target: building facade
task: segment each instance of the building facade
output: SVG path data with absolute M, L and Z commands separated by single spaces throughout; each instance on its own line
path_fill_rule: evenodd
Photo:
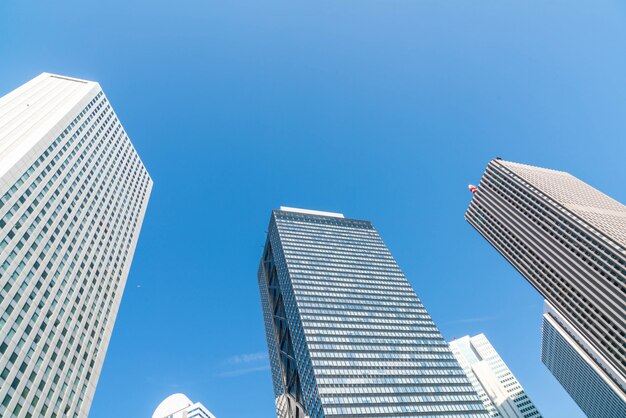
M 126 281 L 152 185 L 152 181 L 98 83 L 44 73 L 0 99 L 0 417 L 87 417 Z
M 542 361 L 576 402 L 588 417 L 626 417 L 626 397 L 620 387 L 614 383 L 614 379 L 606 372 L 610 369 L 613 376 L 617 376 L 617 371 L 610 365 L 606 361 L 567 320 L 554 309 L 549 303 L 545 301 L 545 309 L 542 328 Z
M 538 418 L 542 416 L 527 395 L 519 382 L 487 339 L 483 333 L 472 337 L 466 336 L 450 342 L 450 348 L 484 404 L 491 417 L 496 418 Z
M 494 159 L 490 162 L 475 193 L 465 217 L 542 295 L 572 331 L 581 336 L 572 340 L 578 348 L 590 353 L 589 359 L 604 372 L 598 379 L 611 379 L 609 386 L 617 388 L 617 398 L 624 398 L 626 387 L 626 207 L 567 173 Z M 591 388 L 588 381 L 566 382 L 560 381 L 564 374 L 552 372 L 589 417 L 602 416 L 592 414 L 594 409 L 584 410 L 583 405 L 590 405 L 590 398 L 599 406 L 604 402 L 603 387 Z M 583 392 L 572 390 L 574 385 L 586 385 L 587 400 L 583 401 L 577 397 Z
M 181 393 L 177 393 L 170 396 L 161 402 L 153 414 L 152 418 L 216 418 L 208 409 L 198 402 L 194 403 L 185 395 Z
M 278 417 L 292 418 L 417 416 L 474 417 L 488 417 L 486 410 L 434 323 L 372 224 L 368 221 L 349 219 L 340 214 L 289 208 L 272 211 L 265 248 L 259 267 L 258 276 Z

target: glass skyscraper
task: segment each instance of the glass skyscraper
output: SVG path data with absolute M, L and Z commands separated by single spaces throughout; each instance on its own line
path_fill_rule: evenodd
M 0 416 L 26 418 L 87 417 L 116 317 L 151 190 L 152 181 L 98 83 L 44 73 L 0 99 Z
M 465 217 L 541 294 L 552 308 L 546 312 L 547 317 L 556 320 L 544 322 L 543 361 L 576 402 L 590 418 L 602 418 L 625 415 L 607 415 L 603 414 L 607 387 L 612 389 L 622 411 L 626 411 L 626 207 L 568 173 L 495 159 L 489 163 L 466 213 Z M 598 374 L 596 379 L 584 379 L 584 373 L 565 374 L 563 370 L 579 368 L 582 363 L 589 363 L 587 371 Z M 571 338 L 559 339 L 557 329 L 567 333 Z M 572 344 L 573 350 L 561 350 L 566 342 Z
M 343 417 L 489 417 L 484 406 L 429 315 L 372 224 L 368 221 L 349 219 L 340 214 L 288 208 L 272 211 L 266 244 L 258 271 L 258 275 L 278 417 L 300 418 Z

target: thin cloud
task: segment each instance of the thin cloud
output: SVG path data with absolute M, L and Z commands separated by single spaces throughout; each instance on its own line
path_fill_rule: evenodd
M 235 377 L 252 373 L 269 370 L 268 360 L 268 356 L 267 352 L 256 352 L 254 353 L 247 353 L 234 355 L 228 358 L 224 361 L 224 365 L 228 365 L 231 370 L 224 371 L 218 374 L 219 377 Z
M 222 372 L 217 376 L 227 378 L 230 377 L 235 377 L 248 374 L 262 371 L 266 371 L 270 369 L 268 365 L 264 365 L 266 366 L 260 366 L 240 369 Z
M 268 358 L 268 354 L 265 352 L 257 352 L 255 353 L 249 353 L 236 355 L 228 358 L 226 363 L 231 364 L 247 364 L 266 360 Z

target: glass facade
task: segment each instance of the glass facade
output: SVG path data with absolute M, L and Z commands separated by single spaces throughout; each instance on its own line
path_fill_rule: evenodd
M 489 417 L 484 406 L 429 315 L 372 224 L 367 221 L 347 219 L 340 215 L 285 209 L 272 212 L 267 239 L 258 274 L 278 417 L 437 417 Z
M 96 83 L 43 74 L 0 100 L 0 416 L 26 418 L 87 417 L 125 284 L 152 185 L 152 181 L 103 92 Z

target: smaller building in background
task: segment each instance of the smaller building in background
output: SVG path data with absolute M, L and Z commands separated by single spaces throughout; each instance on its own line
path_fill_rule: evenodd
M 589 418 L 626 417 L 626 395 L 615 382 L 625 382 L 617 370 L 546 300 L 543 322 L 542 345 L 542 361 L 551 372 Z
M 210 412 L 199 402 L 193 403 L 186 395 L 179 393 L 170 396 L 161 402 L 153 414 L 152 418 L 215 418 L 215 416 Z
M 465 372 L 476 391 L 479 395 L 491 417 L 512 418 L 537 418 L 542 416 L 527 395 L 518 381 L 483 333 L 473 337 L 467 336 L 450 342 L 450 348 Z

